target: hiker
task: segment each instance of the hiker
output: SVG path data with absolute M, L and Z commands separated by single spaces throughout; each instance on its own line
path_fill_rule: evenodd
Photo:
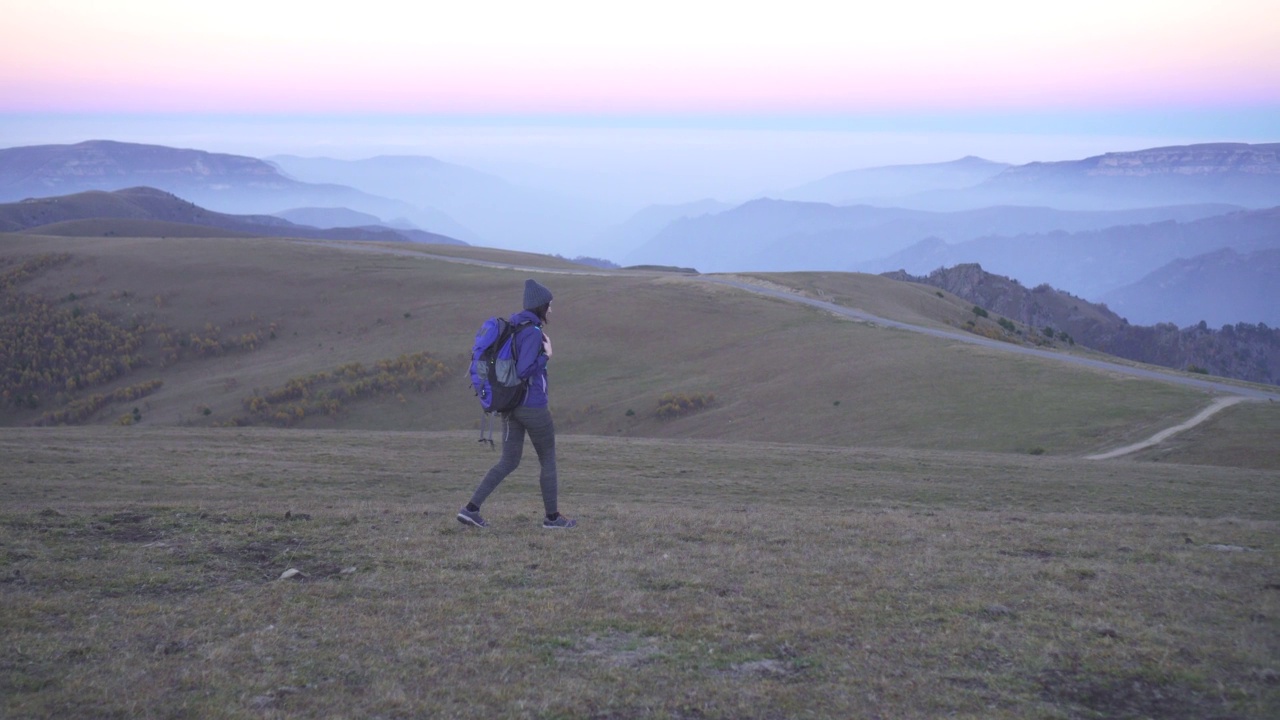
M 513 341 L 515 351 L 517 375 L 529 385 L 523 403 L 503 416 L 502 457 L 486 474 L 470 500 L 457 514 L 458 522 L 483 529 L 489 525 L 480 515 L 480 506 L 504 479 L 515 470 L 521 461 L 526 433 L 529 435 L 540 464 L 539 480 L 545 512 L 542 528 L 563 529 L 576 527 L 576 521 L 559 513 L 554 427 L 548 405 L 546 365 L 553 355 L 551 341 L 542 329 L 548 323 L 553 294 L 549 290 L 532 279 L 527 279 L 524 288 L 523 311 L 511 316 L 509 322 L 515 325 L 529 323 L 518 329 Z

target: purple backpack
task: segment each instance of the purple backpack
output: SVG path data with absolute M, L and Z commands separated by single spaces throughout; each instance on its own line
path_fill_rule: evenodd
M 485 414 L 506 414 L 518 407 L 524 401 L 528 388 L 528 381 L 517 377 L 516 362 L 515 334 L 528 323 L 513 325 L 503 317 L 491 317 L 483 323 L 476 335 L 473 345 L 470 368 L 471 384 Z

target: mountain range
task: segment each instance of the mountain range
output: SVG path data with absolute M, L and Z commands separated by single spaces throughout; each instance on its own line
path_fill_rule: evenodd
M 845 205 L 866 204 L 899 206 L 906 207 L 911 206 L 910 199 L 925 193 L 960 190 L 972 187 L 991 179 L 1010 167 L 1008 163 L 1000 163 L 973 156 L 968 156 L 958 160 L 942 163 L 886 166 L 840 172 L 784 192 L 777 199 Z
M 1223 143 L 1106 154 L 1083 160 L 1008 166 L 973 157 L 942 164 L 874 168 L 838 174 L 783 193 L 779 198 L 761 198 L 720 212 L 674 219 L 622 258 L 626 263 L 689 265 L 707 271 L 847 269 L 900 251 L 920 241 L 958 243 L 983 237 L 1084 231 L 1168 221 L 1187 222 L 1244 209 L 1259 209 L 1280 206 L 1280 144 L 1254 145 Z
M 359 160 L 277 155 L 265 159 L 289 175 L 309 182 L 347 185 L 375 195 L 430 209 L 453 220 L 457 224 L 446 232 L 472 244 L 483 244 L 511 249 L 549 252 L 578 247 L 581 240 L 608 223 L 612 216 L 601 211 L 592 204 L 559 194 L 520 186 L 488 173 L 424 156 L 381 156 Z
M 1105 210 L 1188 204 L 1228 204 L 1251 208 L 1272 207 L 1280 202 L 1280 144 L 1211 143 L 1107 153 L 1082 159 L 1001 166 L 973 157 L 949 164 L 906 166 L 876 169 L 890 177 L 904 175 L 921 181 L 889 184 L 884 191 L 868 196 L 877 204 L 926 210 L 945 211 L 995 206 L 1045 206 L 1068 210 Z M 802 188 L 787 194 L 788 199 L 831 200 L 817 197 L 805 197 Z M 962 186 L 950 178 L 962 178 L 966 168 L 975 182 Z M 931 183 L 925 181 L 931 174 L 950 172 Z M 861 173 L 872 178 L 874 170 Z M 844 205 L 859 201 L 846 198 Z
M 993 199 L 1006 204 L 1033 203 L 1047 196 L 1053 199 L 1055 207 L 1070 209 L 1111 209 L 1141 205 L 1163 205 L 1209 203 L 1228 203 L 1253 208 L 1271 207 L 1280 204 L 1280 144 L 1213 143 L 1110 153 L 1075 161 L 1037 162 L 1011 167 L 958 196 L 962 198 L 970 194 L 981 204 L 993 204 Z
M 1031 233 L 1072 232 L 1165 221 L 1185 221 L 1220 215 L 1239 208 L 1221 205 L 1196 205 L 1105 211 L 1066 211 L 1043 207 L 1004 206 L 952 212 L 938 212 L 866 205 L 834 206 L 830 204 L 760 199 L 717 213 L 682 218 L 670 223 L 643 246 L 624 257 L 627 264 L 675 264 L 695 267 L 706 272 L 737 272 L 764 268 L 773 271 L 870 269 L 862 266 L 886 255 L 889 262 L 897 262 L 895 253 L 925 240 L 948 245 L 990 236 L 1016 236 Z
M 1055 231 L 987 236 L 950 244 L 934 236 L 886 257 L 854 264 L 849 269 L 876 273 L 899 270 L 918 275 L 940 268 L 976 262 L 994 273 L 1015 277 L 1030 286 L 1046 283 L 1098 302 L 1123 288 L 1140 282 L 1150 274 L 1179 259 L 1189 259 L 1226 248 L 1245 253 L 1280 248 L 1280 207 L 1263 210 L 1243 210 L 1183 221 L 1171 220 L 1141 224 L 1122 224 L 1080 232 Z M 1228 317 L 1216 313 L 1215 322 L 1280 321 L 1280 292 L 1273 283 L 1263 286 L 1257 301 L 1234 309 L 1223 307 Z M 1137 303 L 1134 292 L 1124 295 L 1127 310 L 1139 313 L 1129 319 L 1136 322 L 1196 322 L 1212 318 L 1169 314 L 1159 317 L 1139 312 L 1145 307 L 1167 313 L 1174 307 Z M 1210 295 L 1224 288 L 1202 283 L 1202 295 Z M 1195 306 L 1205 306 L 1204 299 L 1187 298 Z M 1260 308 L 1269 308 L 1265 317 L 1252 313 Z
M 627 264 L 691 268 L 704 272 L 818 270 L 926 273 L 935 268 L 974 262 L 1032 285 L 1048 283 L 1096 302 L 1108 299 L 1138 322 L 1183 321 L 1193 316 L 1253 322 L 1257 306 L 1280 306 L 1269 293 L 1253 304 L 1226 300 L 1242 293 L 1216 292 L 1223 302 L 1153 300 L 1168 281 L 1143 279 L 1178 260 L 1191 263 L 1169 271 L 1189 293 L 1214 294 L 1217 287 L 1194 276 L 1215 273 L 1221 282 L 1232 266 L 1217 252 L 1228 248 L 1241 257 L 1277 247 L 1280 217 L 1266 209 L 1280 206 L 1280 144 L 1214 143 L 1110 153 L 1080 160 L 1010 165 L 972 156 L 945 163 L 869 168 L 836 173 L 770 197 L 733 205 L 712 199 L 629 210 L 631 216 L 558 192 L 527 187 L 475 169 L 421 156 L 383 156 L 358 161 L 278 155 L 264 159 L 110 141 L 0 149 L 0 201 L 150 185 L 217 213 L 257 216 L 257 225 L 272 227 L 268 214 L 314 227 L 377 227 L 409 236 L 420 230 L 491 247 L 584 256 Z
M 399 223 L 466 241 L 464 228 L 443 213 L 399 200 L 383 197 L 340 184 L 302 182 L 282 173 L 278 167 L 256 158 L 197 150 L 100 140 L 94 140 L 68 145 L 45 145 L 0 149 L 0 202 L 65 195 L 91 190 L 110 191 L 142 186 L 157 188 L 219 213 L 265 215 L 302 207 L 346 208 L 385 220 L 403 220 Z
M 1119 314 L 1139 324 L 1174 323 L 1183 327 L 1202 322 L 1214 327 L 1254 321 L 1280 328 L 1280 247 L 1241 254 L 1229 246 L 1185 259 L 1179 258 L 1159 268 L 1136 282 L 1103 294 L 1102 300 Z

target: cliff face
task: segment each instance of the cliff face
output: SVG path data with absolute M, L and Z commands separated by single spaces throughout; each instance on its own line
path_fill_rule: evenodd
M 1091 159 L 1094 166 L 1086 171 L 1094 175 L 1107 175 L 1148 176 L 1154 174 L 1198 175 L 1223 175 L 1227 174 L 1280 175 L 1280 144 L 1257 145 L 1237 144 L 1211 144 L 1152 149 L 1123 153 L 1111 153 Z
M 1139 207 L 1214 202 L 1223 202 L 1254 208 L 1274 207 L 1280 195 L 1280 143 L 1260 144 L 1221 143 L 1183 146 L 1111 153 L 1073 161 L 1037 162 L 1010 168 L 978 187 L 989 196 L 1014 201 L 1034 198 L 1056 207 Z
M 1271 384 L 1280 384 L 1280 331 L 1261 323 L 1254 325 L 1243 323 L 1211 329 L 1205 323 L 1181 329 L 1174 325 L 1134 326 L 1103 305 L 1093 303 L 1044 285 L 1029 290 L 1014 279 L 988 273 L 975 263 L 937 270 L 924 277 L 911 276 L 904 272 L 886 273 L 886 277 L 937 287 L 1035 331 L 1048 327 L 1067 334 L 1078 344 L 1124 358 L 1182 370 L 1204 371 L 1211 375 Z
M 1214 176 L 1243 175 L 1255 177 L 1280 176 L 1280 143 L 1264 144 L 1219 143 L 1157 148 L 1126 152 L 1116 152 L 1074 161 L 1032 163 L 1007 169 L 998 177 L 1004 181 L 1032 181 L 1056 176 L 1117 177 L 1142 178 L 1161 175 L 1178 176 Z

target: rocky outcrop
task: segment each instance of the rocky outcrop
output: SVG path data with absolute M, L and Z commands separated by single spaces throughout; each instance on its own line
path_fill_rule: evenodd
M 1156 148 L 1125 152 L 1114 152 L 1074 161 L 1035 162 L 1006 169 L 998 178 L 1000 182 L 1027 182 L 1066 176 L 1111 177 L 1148 177 L 1161 175 L 1182 176 L 1216 176 L 1243 175 L 1256 177 L 1267 176 L 1280 176 L 1280 143 L 1264 144 L 1216 143 Z

